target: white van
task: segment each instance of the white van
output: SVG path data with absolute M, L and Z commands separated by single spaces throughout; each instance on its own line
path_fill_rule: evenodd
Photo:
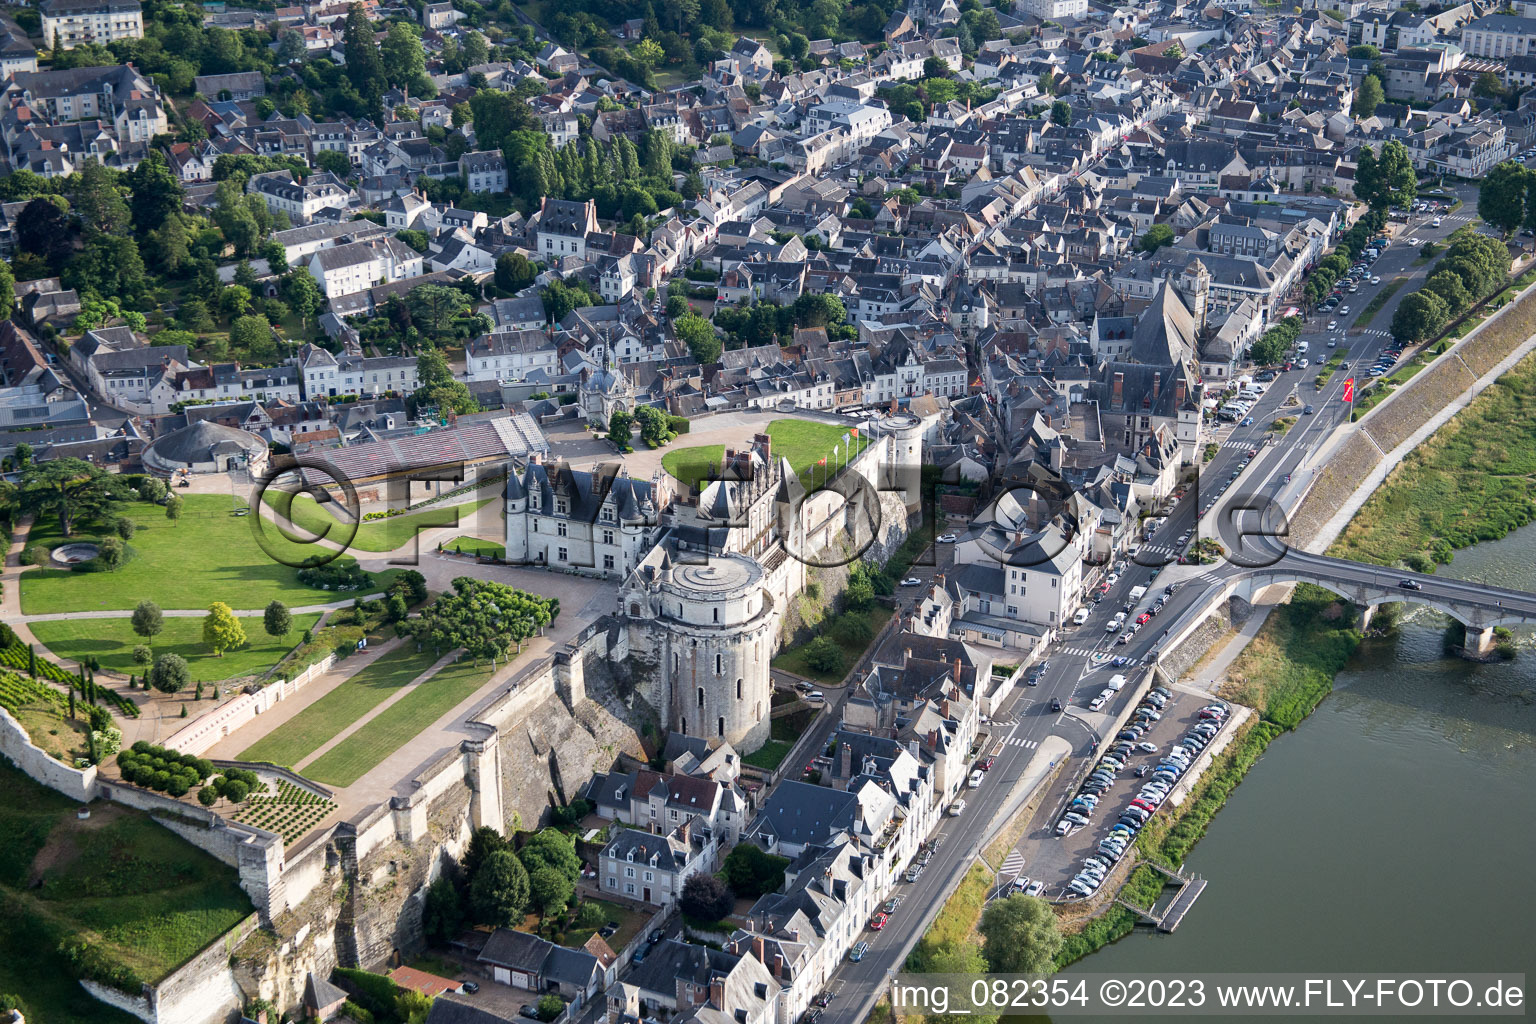
M 1114 617 L 1106 626 L 1106 632 L 1112 633 L 1119 629 L 1124 622 L 1126 617 L 1124 612 L 1118 612 Z
M 1309 349 L 1309 343 L 1305 341 L 1297 342 L 1296 349 L 1297 353 L 1305 354 Z
M 1072 622 L 1073 626 L 1081 626 L 1086 622 L 1090 613 L 1088 608 L 1080 608 L 1073 617 Z
M 1108 690 L 1117 691 L 1122 689 L 1127 681 L 1125 675 L 1121 674 L 1115 674 L 1110 679 L 1107 685 Z
M 964 798 L 959 798 L 948 809 L 949 816 L 953 817 L 957 817 L 962 814 L 966 806 L 966 802 Z
M 1131 589 L 1128 595 L 1128 602 L 1134 604 L 1142 599 L 1147 592 L 1147 586 L 1138 586 Z
M 968 788 L 973 789 L 979 788 L 984 777 L 984 773 L 978 769 L 971 773 L 968 780 Z

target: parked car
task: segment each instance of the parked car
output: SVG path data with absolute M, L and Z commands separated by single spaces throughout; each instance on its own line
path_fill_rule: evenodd
M 922 585 L 922 579 L 915 577 L 909 577 L 902 580 L 900 585 L 903 587 L 913 587 Z
M 861 941 L 853 946 L 848 952 L 847 956 L 850 962 L 860 962 L 868 951 L 870 945 L 865 941 Z
M 943 544 L 954 543 L 957 541 L 957 536 L 953 533 L 946 533 L 936 538 L 937 543 L 945 543 Z

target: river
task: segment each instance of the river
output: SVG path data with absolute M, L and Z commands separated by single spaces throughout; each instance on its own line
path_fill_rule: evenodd
M 1529 864 L 1536 835 L 1536 653 L 1527 630 L 1517 630 L 1521 651 L 1516 660 L 1480 666 L 1442 655 L 1443 618 L 1410 605 L 1395 636 L 1367 640 L 1336 681 L 1335 690 L 1297 730 L 1273 741 L 1191 853 L 1187 866 L 1210 883 L 1174 936 L 1143 929 L 1074 965 L 1073 971 L 1127 973 L 1186 971 L 1526 971 L 1531 965 L 1530 924 L 1536 904 Z M 1459 552 L 1440 574 L 1536 591 L 1536 528 L 1533 524 L 1503 539 Z

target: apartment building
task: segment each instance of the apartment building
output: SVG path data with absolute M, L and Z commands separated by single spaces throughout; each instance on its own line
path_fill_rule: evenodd
M 39 9 L 45 46 L 51 49 L 69 49 L 82 44 L 106 44 L 116 40 L 142 38 L 144 33 L 140 0 L 44 0 Z

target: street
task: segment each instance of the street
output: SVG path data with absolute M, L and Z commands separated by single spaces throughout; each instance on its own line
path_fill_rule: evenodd
M 1064 628 L 1048 652 L 1050 666 L 1036 687 L 1021 688 L 994 717 L 1007 722 L 996 762 L 979 789 L 965 792 L 966 808 L 958 818 L 946 818 L 938 832 L 939 850 L 915 883 L 898 885 L 894 891 L 905 900 L 883 930 L 866 934 L 870 949 L 859 963 L 844 962 L 827 987 L 835 994 L 825 1012 L 827 1024 L 862 1024 L 885 982 L 917 940 L 924 909 L 942 903 L 965 874 L 987 837 L 981 834 L 1004 805 L 1043 740 L 1055 734 L 1068 742 L 1074 759 L 1085 758 L 1133 696 L 1134 686 L 1123 690 L 1098 713 L 1084 707 L 1112 674 L 1095 661 L 1095 655 L 1125 656 L 1135 666 L 1149 659 L 1168 627 L 1201 598 L 1204 586 L 1177 586 L 1162 611 L 1125 645 L 1116 644 L 1120 631 L 1106 632 L 1106 623 L 1127 605 L 1129 591 L 1143 585 L 1149 590 L 1132 611 L 1146 610 L 1169 583 L 1215 581 L 1221 567 L 1178 566 L 1172 540 L 1187 530 L 1193 538 L 1217 537 L 1228 552 L 1242 549 L 1242 518 L 1232 506 L 1249 504 L 1245 499 L 1290 497 L 1304 485 L 1301 466 L 1348 419 L 1350 408 L 1342 399 L 1345 379 L 1366 383 L 1366 371 L 1390 342 L 1389 324 L 1400 300 L 1420 288 L 1434 261 L 1415 267 L 1420 247 L 1408 245 L 1408 238 L 1440 242 L 1475 216 L 1476 187 L 1463 184 L 1451 189 L 1464 203 L 1433 228 L 1433 214 L 1413 215 L 1407 224 L 1395 224 L 1392 242 L 1371 269 L 1383 282 L 1349 296 L 1350 316 L 1310 316 L 1299 340 L 1309 342 L 1311 356 L 1327 359 L 1331 337 L 1350 354 L 1321 390 L 1314 387 L 1318 367 L 1298 368 L 1279 374 L 1251 410 L 1251 425 L 1217 429 L 1218 450 L 1148 544 L 1123 566 L 1122 575 L 1079 628 Z M 1399 275 L 1408 279 L 1361 330 L 1353 330 L 1354 319 L 1379 289 Z M 1272 434 L 1269 427 L 1280 416 L 1296 416 L 1296 423 L 1283 434 Z M 928 581 L 934 569 L 920 561 L 913 573 Z M 1329 319 L 1338 319 L 1345 331 L 1328 332 Z M 1052 697 L 1062 701 L 1063 711 L 1049 711 Z M 1083 766 L 1074 762 L 1064 777 L 1069 779 Z M 1187 694 L 1182 705 L 1197 706 Z

